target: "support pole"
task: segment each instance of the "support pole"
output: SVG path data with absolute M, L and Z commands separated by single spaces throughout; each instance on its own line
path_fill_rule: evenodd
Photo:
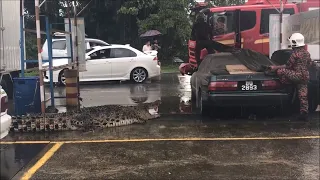
M 25 71 L 25 48 L 24 44 L 25 45 L 24 28 L 24 0 L 21 0 L 20 3 L 20 54 L 21 70 L 21 75 L 22 77 L 26 76 L 24 75 Z
M 52 41 L 50 32 L 51 26 L 49 22 L 49 19 L 46 15 L 46 35 L 47 39 L 48 53 L 49 67 L 50 87 L 50 91 L 51 99 L 50 97 L 51 103 L 51 108 L 55 108 L 54 93 L 53 75 L 53 66 L 52 49 Z
M 70 1 L 68 0 L 67 3 L 67 14 L 68 22 L 69 30 L 69 34 L 68 34 L 70 38 L 70 57 L 71 55 L 70 62 L 68 59 L 68 64 L 72 63 L 74 59 L 73 56 L 73 45 L 72 30 L 72 24 L 70 14 Z
M 42 64 L 41 49 L 41 41 L 40 24 L 40 15 L 39 0 L 35 0 L 35 11 L 36 19 L 37 43 L 38 57 L 39 71 L 40 87 L 40 91 L 41 107 L 41 111 L 44 116 L 45 113 L 45 106 L 44 89 L 43 74 L 42 70 L 43 70 Z
M 283 15 L 284 7 L 283 0 L 280 0 L 280 21 L 279 19 L 280 23 L 280 28 L 279 26 L 280 32 L 280 37 L 279 35 L 280 41 L 279 40 L 280 44 L 280 51 L 283 47 L 281 46 L 283 46 L 282 37 L 282 31 L 283 27 L 282 29 L 283 19 Z
M 78 100 L 78 109 L 80 112 L 80 105 L 79 98 L 80 94 L 78 93 L 80 93 L 79 86 L 79 66 L 78 49 L 78 39 L 77 35 L 78 31 L 77 24 L 77 12 L 76 3 L 77 2 L 73 1 L 74 13 L 74 59 L 75 57 L 74 62 L 76 63 L 77 77 L 77 84 Z

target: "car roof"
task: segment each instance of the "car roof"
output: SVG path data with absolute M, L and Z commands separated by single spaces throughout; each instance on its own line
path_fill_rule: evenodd
M 133 51 L 140 54 L 140 55 L 143 54 L 144 54 L 144 53 L 140 51 L 135 48 L 132 47 L 128 44 L 124 45 L 118 44 L 110 44 L 110 46 L 96 46 L 92 48 L 95 50 L 100 50 L 112 48 L 125 48 Z
M 96 46 L 92 48 L 99 49 L 114 48 L 121 48 L 134 49 L 134 48 L 129 45 L 114 44 L 110 44 L 110 46 Z

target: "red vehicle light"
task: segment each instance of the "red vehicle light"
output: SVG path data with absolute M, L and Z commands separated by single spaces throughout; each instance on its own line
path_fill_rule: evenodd
M 157 61 L 158 59 L 158 57 L 156 57 L 152 60 Z
M 235 82 L 211 82 L 209 85 L 208 90 L 211 91 L 232 91 L 237 90 L 238 85 L 237 84 L 239 83 Z
M 280 82 L 275 80 L 265 80 L 267 81 L 262 81 L 262 89 L 267 90 L 275 90 L 280 88 L 281 86 Z
M 1 113 L 4 112 L 6 112 L 8 108 L 8 97 L 6 96 L 1 96 Z

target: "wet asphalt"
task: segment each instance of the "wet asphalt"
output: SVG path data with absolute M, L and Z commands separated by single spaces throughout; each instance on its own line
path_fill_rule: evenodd
M 191 91 L 188 78 L 173 74 L 163 74 L 160 82 L 149 82 L 138 85 L 125 82 L 100 83 L 89 85 L 81 85 L 82 106 L 96 106 L 109 104 L 128 105 L 139 103 L 148 103 L 160 100 L 162 104 L 157 108 L 162 117 L 142 125 L 133 125 L 89 132 L 73 132 L 33 134 L 11 134 L 1 141 L 49 141 L 74 142 L 63 144 L 59 150 L 33 175 L 31 179 L 162 179 L 205 179 L 286 179 L 290 180 L 297 179 L 313 180 L 319 179 L 319 153 L 319 138 L 294 139 L 290 137 L 300 137 L 319 136 L 319 113 L 312 114 L 309 122 L 296 121 L 296 116 L 288 116 L 272 115 L 272 109 L 248 109 L 245 113 L 237 109 L 223 109 L 221 115 L 217 117 L 202 118 L 197 112 L 191 102 Z M 1 144 L 1 180 L 21 178 L 25 172 L 51 148 L 53 144 L 45 143 L 43 144 Z M 100 140 L 118 140 L 121 139 L 173 139 L 169 140 L 137 142 L 109 142 L 99 143 L 93 141 Z M 64 96 L 65 89 L 56 87 L 54 96 Z M 57 99 L 56 102 L 59 110 L 63 111 L 64 99 Z M 191 138 L 223 138 L 209 141 L 193 140 Z M 271 139 L 274 137 L 289 137 L 288 139 Z M 191 140 L 174 141 L 178 138 L 186 138 Z M 243 140 L 234 138 L 257 138 Z M 84 143 L 75 143 L 84 140 L 88 141 Z

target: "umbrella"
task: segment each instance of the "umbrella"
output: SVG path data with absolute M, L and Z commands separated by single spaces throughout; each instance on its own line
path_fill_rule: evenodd
M 159 31 L 155 30 L 150 30 L 146 32 L 139 36 L 142 37 L 151 37 L 161 35 L 161 33 Z

